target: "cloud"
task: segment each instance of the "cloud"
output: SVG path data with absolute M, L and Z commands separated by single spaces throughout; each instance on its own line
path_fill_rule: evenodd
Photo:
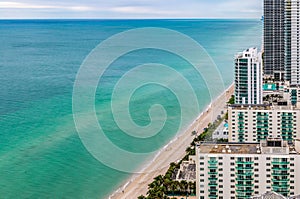
M 110 9 L 111 11 L 119 13 L 134 14 L 139 14 L 156 15 L 156 14 L 163 15 L 170 15 L 179 14 L 179 12 L 175 11 L 166 10 L 162 10 L 154 9 L 150 7 L 140 6 L 121 6 L 119 7 L 114 7 Z
M 72 6 L 70 7 L 63 7 L 63 9 L 68 9 L 76 11 L 92 11 L 97 9 L 91 7 L 85 6 Z
M 0 2 L 0 8 L 15 9 L 50 9 L 57 8 L 57 6 L 53 6 L 39 5 L 30 4 L 15 2 Z
M 240 0 L 227 0 L 227 1 L 219 3 L 217 5 L 216 11 L 224 13 L 229 13 L 244 14 L 242 15 L 249 13 L 249 14 L 262 13 L 262 2 L 263 1 L 259 0 L 243 1 L 242 4 Z
M 0 9 L 61 9 L 79 11 L 89 11 L 94 10 L 94 8 L 86 6 L 58 6 L 48 5 L 36 4 L 32 4 L 16 2 L 0 2 Z
M 113 0 L 109 1 L 105 0 L 25 0 L 5 0 L 2 2 L 0 1 L 0 18 L 66 18 L 259 18 L 262 14 L 262 0 L 256 0 L 247 1 L 235 0 L 187 0 L 185 1 L 179 0 Z

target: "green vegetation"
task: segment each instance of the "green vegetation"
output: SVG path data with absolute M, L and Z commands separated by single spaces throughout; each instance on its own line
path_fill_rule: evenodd
M 276 103 L 277 102 L 281 100 L 282 98 L 283 100 L 283 96 L 282 96 L 278 94 L 273 94 L 269 95 L 265 95 L 267 96 L 263 97 L 263 101 L 274 102 Z
M 169 199 L 170 197 L 179 196 L 183 196 L 194 195 L 195 192 L 196 194 L 196 183 L 194 182 L 181 181 L 179 182 L 172 179 L 173 174 L 174 174 L 176 169 L 180 168 L 180 164 L 172 163 L 171 163 L 169 168 L 167 172 L 164 176 L 160 175 L 154 178 L 154 181 L 148 185 L 148 189 L 147 196 L 143 196 L 143 195 L 139 196 L 138 199 Z
M 228 102 L 226 103 L 228 104 L 232 104 L 230 105 L 235 104 L 235 99 L 234 95 L 232 95 Z
M 227 111 L 224 117 L 225 120 L 228 120 L 228 111 Z
M 227 143 L 228 141 L 228 139 L 219 139 L 218 138 L 217 143 Z
M 147 196 L 140 195 L 137 199 L 167 199 L 172 198 L 175 196 L 183 196 L 194 195 L 196 192 L 196 183 L 194 182 L 181 181 L 179 182 L 174 180 L 175 171 L 179 169 L 182 161 L 187 161 L 189 157 L 195 155 L 196 151 L 195 150 L 195 145 L 200 142 L 207 141 L 212 141 L 212 134 L 222 122 L 225 119 L 226 115 L 224 117 L 217 120 L 212 124 L 210 123 L 207 128 L 205 128 L 202 134 L 198 135 L 197 136 L 197 132 L 193 131 L 192 134 L 195 138 L 190 145 L 186 150 L 186 154 L 184 158 L 178 163 L 171 163 L 168 170 L 164 176 L 160 175 L 154 178 L 153 182 L 148 185 L 148 189 Z M 225 142 L 229 140 L 218 140 L 218 142 Z

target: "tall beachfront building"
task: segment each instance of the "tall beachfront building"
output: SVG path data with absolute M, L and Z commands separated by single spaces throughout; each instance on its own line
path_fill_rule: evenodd
M 250 48 L 236 55 L 235 60 L 235 104 L 262 104 L 262 56 L 261 52 L 258 52 L 257 48 Z
M 295 165 L 300 165 L 300 141 L 295 141 L 295 146 L 291 146 L 279 139 L 270 139 L 259 144 L 255 143 L 232 143 L 224 144 L 202 143 L 196 148 L 197 196 L 198 199 L 245 199 L 255 195 L 259 195 L 271 191 L 287 196 L 300 194 L 300 167 Z
M 264 0 L 264 74 L 271 76 L 278 80 L 284 79 L 285 65 L 285 0 Z
M 269 137 L 280 138 L 290 143 L 296 138 L 300 137 L 300 109 L 296 107 L 292 106 L 281 106 L 259 105 L 246 106 L 240 105 L 233 105 L 228 108 L 229 136 L 229 142 L 258 142 L 265 140 Z
M 300 58 L 299 60 L 300 52 L 300 17 L 300 1 L 298 0 L 285 0 L 285 79 L 290 82 L 291 85 L 300 85 Z
M 293 85 L 300 85 L 300 62 L 299 58 L 300 54 L 300 37 L 299 33 L 300 29 L 300 21 L 299 17 L 300 13 L 300 0 L 264 0 L 264 73 L 265 75 L 274 77 L 276 80 L 280 80 L 284 79 L 288 81 Z

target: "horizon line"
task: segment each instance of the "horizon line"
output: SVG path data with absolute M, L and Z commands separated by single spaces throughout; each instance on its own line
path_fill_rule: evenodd
M 209 17 L 205 18 L 204 17 L 200 18 L 0 18 L 0 20 L 261 20 L 261 18 L 219 18 Z

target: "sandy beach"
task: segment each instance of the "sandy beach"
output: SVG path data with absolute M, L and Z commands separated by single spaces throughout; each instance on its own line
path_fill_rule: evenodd
M 211 103 L 205 111 L 201 113 L 197 119 L 189 126 L 187 130 L 178 137 L 171 143 L 166 147 L 163 150 L 156 158 L 152 163 L 147 166 L 154 172 L 149 173 L 133 174 L 132 178 L 112 195 L 108 198 L 115 199 L 135 199 L 142 194 L 146 195 L 148 184 L 152 182 L 153 178 L 161 174 L 165 174 L 171 162 L 175 162 L 183 158 L 185 154 L 185 150 L 190 144 L 194 138 L 191 133 L 193 131 L 197 131 L 198 133 L 202 133 L 204 128 L 211 122 L 217 119 L 217 116 L 221 114 L 222 111 L 226 112 L 226 103 L 234 92 L 234 88 L 232 84 L 228 89 L 221 94 L 216 100 Z M 147 171 L 147 168 L 144 170 Z

